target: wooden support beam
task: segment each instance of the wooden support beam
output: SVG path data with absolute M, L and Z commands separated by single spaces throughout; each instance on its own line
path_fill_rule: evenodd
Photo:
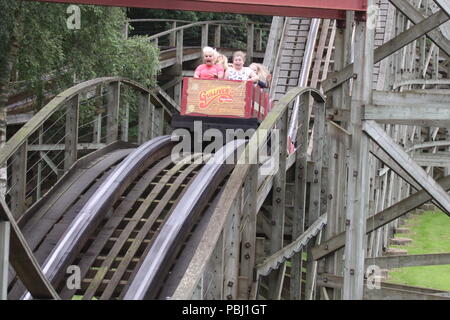
M 174 47 L 176 46 L 176 33 L 178 32 L 174 31 L 176 32 L 172 32 L 169 37 L 170 37 L 169 40 L 169 46 Z M 175 29 L 177 27 L 177 23 L 178 22 L 174 21 L 172 23 L 172 29 Z
M 10 253 L 9 260 L 16 273 L 16 274 L 35 299 L 59 299 L 58 295 L 43 273 L 30 248 L 14 218 L 8 208 L 3 198 L 0 198 L 0 220 L 10 222 Z
M 221 46 L 221 25 L 217 25 L 215 26 L 214 37 L 214 47 L 216 48 L 220 48 Z
M 383 226 L 407 213 L 416 208 L 431 200 L 431 196 L 424 190 L 420 190 L 412 195 L 385 209 L 373 216 L 368 218 L 366 222 L 367 226 L 366 233 L 369 233 Z M 343 232 L 312 249 L 312 253 L 315 260 L 319 259 L 345 246 L 345 233 Z M 437 181 L 444 190 L 450 190 L 450 176 L 447 176 Z
M 379 290 L 375 288 L 371 289 L 364 283 L 364 294 L 363 296 L 364 300 L 448 300 L 450 299 L 438 294 L 443 292 L 442 291 L 425 288 L 394 284 L 381 282 Z M 318 285 L 323 287 L 342 288 L 343 277 L 329 274 L 320 274 L 318 278 Z
M 375 265 L 382 269 L 390 269 L 406 267 L 419 266 L 442 265 L 450 265 L 450 253 L 439 253 L 437 254 L 428 254 L 414 255 L 392 256 L 377 257 L 371 258 L 366 258 L 365 262 L 366 266 Z
M 263 43 L 262 36 L 262 30 L 261 28 L 257 28 L 255 34 L 255 42 L 256 40 L 255 47 L 256 51 L 262 51 L 262 41 Z
M 204 300 L 223 300 L 223 279 L 224 251 L 224 243 L 223 232 L 221 235 L 214 250 L 213 254 L 208 264 L 205 269 L 204 278 L 206 274 L 210 275 L 206 278 L 210 281 L 206 282 L 212 284 L 207 287 L 207 291 L 203 293 Z
M 152 138 L 154 138 L 163 135 L 164 125 L 164 111 L 162 107 L 158 107 L 154 105 L 153 107 L 152 105 Z
M 239 258 L 240 239 L 239 238 L 239 230 L 241 210 L 241 196 L 238 196 L 233 202 L 230 216 L 223 232 L 224 236 L 224 272 L 223 297 L 228 300 L 233 300 L 237 299 L 238 293 Z
M 283 29 L 284 23 L 284 17 L 275 16 L 273 17 L 270 31 L 266 47 L 263 63 L 272 73 L 274 69 L 275 60 L 277 55 L 277 50 Z
M 362 118 L 362 107 L 372 101 L 372 80 L 374 60 L 374 31 L 368 23 L 356 22 L 355 31 L 355 44 L 354 71 L 356 76 L 353 83 L 349 129 L 351 136 L 350 155 L 348 169 L 348 193 L 346 217 L 346 240 L 344 268 L 343 300 L 361 300 L 363 296 L 364 264 L 365 248 L 366 218 L 369 202 L 369 170 L 368 166 L 369 152 L 369 145 L 367 137 L 362 132 L 361 126 Z M 374 2 L 369 1 L 369 6 Z
M 380 123 L 398 124 L 405 125 L 412 125 L 428 127 L 450 127 L 450 105 L 443 106 L 423 105 L 419 107 L 415 105 L 400 105 L 382 106 L 370 105 L 366 106 L 364 114 L 364 120 L 374 120 Z
M 287 147 L 288 115 L 287 108 L 281 118 L 277 127 L 280 141 L 279 145 L 272 144 L 272 154 L 278 151 L 278 157 L 279 161 L 278 170 L 274 176 L 273 181 L 272 207 L 271 210 L 271 223 L 272 225 L 270 239 L 270 254 L 272 254 L 283 248 L 285 217 L 286 195 L 286 169 Z M 281 298 L 281 289 L 283 286 L 285 268 L 283 267 L 276 270 L 269 275 L 269 299 L 278 300 Z
M 120 120 L 121 134 L 121 138 L 120 136 L 121 141 L 128 142 L 129 138 L 129 123 L 130 111 L 130 107 L 129 103 L 126 103 L 122 108 L 122 115 Z M 151 121 L 148 118 L 147 121 Z
M 155 86 L 155 91 L 151 93 L 155 94 L 159 94 L 160 95 L 169 103 L 170 107 L 170 108 L 166 110 L 171 114 L 175 113 L 180 111 L 180 106 L 161 88 L 159 86 Z
M 248 178 L 245 185 L 246 203 L 244 207 L 243 218 L 246 222 L 242 232 L 241 240 L 240 269 L 240 278 L 246 279 L 244 281 L 240 281 L 239 286 L 239 290 L 242 294 L 241 298 L 247 300 L 249 299 L 252 285 L 254 280 L 253 277 L 254 276 L 253 271 L 255 266 L 256 256 L 256 233 L 257 211 L 257 197 L 253 196 L 257 193 L 258 185 L 257 186 L 258 178 L 258 168 L 257 164 L 253 164 L 250 168 Z
M 72 99 L 68 101 L 67 106 L 65 134 L 65 143 L 64 166 L 64 171 L 68 171 L 71 166 L 76 162 L 77 158 L 78 148 L 77 150 L 78 142 L 78 135 L 79 113 L 79 104 L 80 100 L 79 95 L 75 95 Z
M 11 202 L 11 211 L 16 219 L 19 219 L 25 211 L 26 188 L 27 170 L 27 141 L 25 141 L 14 154 L 12 157 L 12 161 L 11 186 L 10 192 Z
M 380 126 L 373 121 L 364 121 L 363 126 L 363 130 L 385 151 L 425 190 L 429 193 L 438 204 L 445 210 L 448 215 L 450 215 L 450 197 L 444 189 L 418 165 L 410 157 L 399 145 L 394 142 Z
M 323 202 L 323 196 L 326 196 L 325 186 L 322 185 L 323 180 L 327 177 L 323 171 L 325 156 L 324 150 L 326 133 L 325 126 L 325 107 L 323 103 L 319 104 L 318 103 L 314 105 L 314 125 L 312 137 L 312 143 L 313 149 L 311 154 L 313 179 L 310 185 L 309 192 L 308 226 L 316 221 L 320 216 L 322 212 L 322 208 L 327 206 Z M 307 245 L 307 260 L 306 267 L 307 271 L 305 289 L 305 295 L 307 300 L 313 300 L 315 289 L 315 279 L 317 271 L 317 263 L 312 259 L 311 249 L 314 245 L 314 242 Z M 316 241 L 320 241 L 319 237 Z
M 47 151 L 51 150 L 54 151 L 58 151 L 65 150 L 65 144 L 34 144 L 32 145 L 28 145 L 28 151 Z M 80 150 L 94 150 L 102 148 L 107 144 L 101 143 L 79 143 L 77 147 L 79 151 Z M 53 163 L 49 165 L 51 165 L 53 170 L 56 166 Z M 45 159 L 49 159 L 47 155 Z M 55 173 L 57 172 L 54 169 Z
M 435 153 L 421 153 L 417 154 L 417 153 L 412 154 L 412 158 L 419 166 L 430 167 L 441 167 L 450 168 L 450 153 L 448 152 L 439 152 Z
M 202 25 L 201 42 L 201 46 L 202 48 L 206 46 L 208 46 L 208 41 L 209 27 L 209 23 L 208 25 L 207 23 Z
M 366 106 L 364 114 L 364 119 L 369 120 L 375 120 L 379 122 L 395 124 L 406 124 L 428 126 L 446 127 L 450 125 L 450 108 L 448 102 L 450 99 L 450 95 L 446 94 L 430 93 L 410 91 L 406 92 L 395 92 L 373 91 L 373 105 Z
M 118 119 L 119 114 L 120 94 L 120 81 L 110 83 L 108 86 L 107 103 L 107 118 L 106 139 L 106 143 L 109 144 L 117 140 L 118 138 L 118 124 L 119 126 Z
M 374 64 L 382 60 L 432 30 L 438 27 L 442 24 L 448 21 L 448 16 L 441 10 L 400 34 L 386 43 L 376 49 L 374 53 Z M 354 64 L 349 64 L 341 71 L 331 74 L 322 84 L 325 93 L 337 87 L 354 76 Z
M 0 300 L 7 300 L 8 278 L 9 260 L 10 248 L 9 250 L 10 244 L 10 222 L 6 221 L 0 221 Z
M 389 0 L 392 4 L 408 18 L 412 23 L 417 24 L 426 19 L 426 16 L 421 13 L 417 8 L 407 1 L 399 0 Z M 448 55 L 450 56 L 450 43 L 440 31 L 438 28 L 427 33 L 427 37 L 429 38 L 440 48 Z
M 450 2 L 449 4 L 448 0 L 435 0 L 435 2 L 447 15 L 450 19 Z
M 307 151 L 309 132 L 310 113 L 309 110 L 309 95 L 304 95 L 300 97 L 299 108 L 299 116 L 297 119 L 297 127 L 298 127 L 296 140 L 298 145 L 295 155 L 295 181 L 294 179 L 295 189 L 293 203 L 294 207 L 292 221 L 292 238 L 295 239 L 301 236 L 304 232 L 305 225 L 306 205 L 308 166 L 308 156 Z M 300 300 L 302 289 L 302 271 L 303 265 L 302 250 L 292 257 L 291 263 L 290 300 Z
M 176 65 L 180 67 L 180 70 L 182 70 L 183 57 L 184 41 L 183 42 L 184 34 L 183 29 L 176 31 Z
M 370 153 L 387 166 L 414 188 L 417 190 L 421 189 L 420 185 L 419 185 L 405 172 L 401 166 L 400 166 L 394 161 L 392 159 L 385 151 L 375 144 L 371 149 L 370 147 Z
M 447 106 L 450 99 L 450 94 L 427 92 L 418 90 L 404 91 L 400 92 L 384 91 L 373 90 L 373 105 L 382 106 L 403 105 L 413 105 L 417 107 L 421 107 L 425 105 L 429 105 L 438 106 L 442 107 Z
M 138 134 L 138 144 L 141 144 L 151 139 L 152 137 L 152 108 L 150 98 L 150 94 L 146 93 L 142 93 L 140 96 L 140 100 L 138 112 L 139 129 Z
M 254 24 L 250 23 L 248 24 L 247 25 L 247 56 L 246 60 L 249 62 L 253 60 L 254 50 Z

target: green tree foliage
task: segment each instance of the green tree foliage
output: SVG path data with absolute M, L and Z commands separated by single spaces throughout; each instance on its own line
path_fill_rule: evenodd
M 112 7 L 88 6 L 80 6 L 81 12 L 81 28 L 77 30 L 70 30 L 67 26 L 66 21 L 69 16 L 66 12 L 68 5 L 62 4 L 27 2 L 23 3 L 23 34 L 19 46 L 19 52 L 14 68 L 14 75 L 18 73 L 18 80 L 22 86 L 33 89 L 36 93 L 43 93 L 46 78 L 52 78 L 52 87 L 57 91 L 68 87 L 73 84 L 74 80 L 81 81 L 97 77 L 118 75 L 128 77 L 150 86 L 155 83 L 158 70 L 158 59 L 159 53 L 156 47 L 141 37 L 133 37 L 125 41 L 123 31 L 127 17 L 124 9 Z M 14 22 L 11 18 L 11 13 L 19 1 L 11 0 L 2 0 L 0 7 L 0 64 L 5 62 L 8 41 Z

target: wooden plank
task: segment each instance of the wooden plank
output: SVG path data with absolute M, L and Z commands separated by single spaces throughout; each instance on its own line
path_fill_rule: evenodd
M 446 297 L 433 294 L 430 294 L 413 291 L 397 289 L 382 286 L 380 289 L 372 289 L 374 290 L 365 289 L 364 296 L 364 300 L 450 300 L 450 297 Z
M 78 135 L 79 113 L 79 109 L 80 99 L 79 95 L 75 95 L 67 104 L 66 122 L 65 141 L 64 167 L 64 171 L 66 171 L 75 163 L 77 159 L 78 143 Z
M 176 46 L 176 32 L 172 32 L 169 37 L 169 46 L 173 47 Z M 178 28 L 177 27 L 177 21 L 173 21 L 172 24 L 172 29 Z
M 410 20 L 415 24 L 419 23 L 427 17 L 421 13 L 417 8 L 407 1 L 397 0 L 388 0 L 399 10 Z M 428 32 L 427 37 L 431 40 L 448 55 L 450 55 L 450 43 L 438 29 Z
M 382 269 L 388 269 L 408 267 L 419 266 L 442 265 L 450 265 L 450 253 L 439 253 L 437 254 L 428 254 L 414 255 L 392 256 L 388 256 L 369 258 L 365 258 L 365 263 L 366 267 L 370 265 L 375 265 Z
M 10 223 L 10 231 L 11 235 L 10 242 L 10 254 L 9 259 L 12 266 L 16 272 L 19 279 L 23 282 L 34 298 L 39 299 L 59 299 L 58 295 L 50 283 L 46 278 L 41 269 L 18 226 L 14 218 L 8 208 L 3 198 L 0 197 L 0 219 Z
M 240 276 L 246 279 L 243 283 L 239 282 L 239 290 L 244 292 L 241 298 L 246 300 L 249 299 L 249 295 L 253 281 L 253 271 L 256 259 L 256 231 L 257 209 L 257 198 L 253 195 L 257 193 L 258 185 L 258 168 L 255 163 L 250 170 L 247 181 L 244 188 L 246 191 L 246 203 L 243 209 L 243 218 L 246 222 L 242 232 L 241 241 Z
M 450 18 L 450 2 L 449 4 L 448 0 L 435 0 L 436 4 L 446 13 L 449 18 Z
M 367 228 L 366 232 L 369 233 L 381 227 L 427 202 L 431 200 L 431 196 L 424 190 L 420 190 L 407 198 L 381 211 L 374 216 L 367 218 Z M 345 246 L 345 233 L 341 233 L 336 236 L 326 241 L 319 246 L 313 248 L 312 253 L 315 259 L 319 259 Z M 445 191 L 450 189 L 450 175 L 437 181 Z
M 119 127 L 118 118 L 119 114 L 120 94 L 120 82 L 117 81 L 109 84 L 107 98 L 107 117 L 106 140 L 107 144 L 114 142 L 118 139 L 118 125 Z
M 114 270 L 114 274 L 109 283 L 101 295 L 100 299 L 105 300 L 111 299 L 126 271 L 130 268 L 130 264 L 147 237 L 158 218 L 166 220 L 170 215 L 164 216 L 163 212 L 170 200 L 178 201 L 181 193 L 176 193 L 181 189 L 181 185 L 185 184 L 190 174 L 199 167 L 197 156 L 189 156 L 183 159 L 167 172 L 167 176 L 170 180 L 170 175 L 178 174 L 175 180 L 170 186 L 168 190 L 164 193 L 160 201 L 147 219 L 142 227 L 134 238 L 134 240 L 128 249 L 118 267 Z M 164 182 L 159 181 L 158 188 L 153 189 L 149 196 L 158 196 L 169 181 L 168 179 L 164 179 Z M 148 210 L 149 205 L 154 201 L 147 201 L 144 206 L 140 207 L 140 214 L 145 214 Z M 121 244 L 116 247 L 121 249 L 125 240 L 129 238 L 131 234 L 121 233 Z M 147 253 L 153 241 L 149 241 L 146 248 L 143 253 Z M 188 163 L 191 163 L 185 170 L 179 170 Z M 154 189 L 159 189 L 159 192 L 152 193 Z M 138 270 L 137 268 L 134 272 L 134 276 Z M 116 254 L 119 255 L 120 251 L 116 251 Z M 139 223 L 139 218 L 135 220 Z M 137 223 L 132 223 L 135 227 Z M 130 228 L 127 230 L 132 230 L 135 228 Z
M 437 107 L 448 107 L 448 103 L 450 98 L 450 94 L 430 92 L 427 92 L 416 90 L 397 92 L 373 90 L 373 105 L 380 106 L 406 106 L 411 105 L 417 107 L 429 106 L 429 105 Z
M 228 222 L 224 229 L 224 244 L 225 248 L 224 253 L 224 260 L 223 295 L 224 299 L 231 300 L 236 299 L 238 294 L 238 284 L 239 262 L 239 231 L 241 204 L 241 198 L 240 195 L 233 201 L 230 214 L 228 217 Z
M 11 180 L 11 187 L 9 193 L 11 197 L 11 211 L 17 221 L 25 211 L 26 188 L 27 170 L 27 141 L 24 141 L 20 147 L 12 157 L 12 162 L 11 169 L 12 167 Z
M 222 300 L 223 288 L 223 278 L 224 252 L 224 248 L 223 233 L 220 237 L 216 247 L 205 271 L 204 278 L 207 274 L 209 279 L 207 289 L 203 294 L 205 300 Z
M 105 271 L 109 270 L 114 260 L 119 254 L 130 235 L 149 208 L 153 201 L 160 193 L 166 184 L 186 163 L 186 161 L 181 161 L 165 174 L 140 205 L 138 209 L 134 213 L 132 219 L 126 226 L 110 251 L 109 250 L 108 256 L 104 261 L 84 294 L 83 299 L 89 300 L 93 298 L 106 275 Z M 135 236 L 132 244 L 128 249 L 123 259 L 120 264 L 116 269 L 113 277 L 102 294 L 102 298 L 106 299 L 110 299 L 118 282 L 121 278 L 128 265 L 139 247 L 143 239 L 148 233 L 153 223 L 158 217 L 161 210 L 161 206 L 165 206 L 167 203 L 160 202 L 157 209 L 153 210 L 151 214 L 147 219 L 143 227 L 139 230 L 139 234 Z M 184 179 L 187 175 L 180 175 L 177 179 Z M 171 188 L 174 188 L 175 182 Z
M 292 237 L 295 239 L 299 237 L 304 233 L 306 212 L 307 178 L 307 164 L 308 156 L 307 151 L 309 132 L 310 113 L 309 108 L 309 96 L 305 95 L 300 98 L 299 115 L 297 119 L 297 135 L 296 139 L 298 147 L 295 153 L 295 178 L 294 182 L 295 186 L 293 204 L 294 207 L 292 221 Z M 290 293 L 290 300 L 301 300 L 302 285 L 301 278 L 303 264 L 302 253 L 302 249 L 299 253 L 294 255 L 291 260 L 292 266 L 291 270 Z
M 51 150 L 54 151 L 58 151 L 65 150 L 65 144 L 34 144 L 32 145 L 28 145 L 28 151 L 47 151 Z M 80 143 L 76 146 L 78 150 L 94 150 L 103 148 L 107 145 L 103 143 Z
M 419 106 L 417 105 L 392 105 L 388 106 L 370 105 L 366 106 L 364 114 L 364 120 L 374 120 L 378 122 L 396 124 L 396 123 L 403 124 L 426 126 L 446 127 L 450 125 L 450 108 L 447 101 L 447 105 L 434 105 L 425 103 Z
M 448 215 L 450 215 L 450 197 L 443 188 L 418 165 L 410 157 L 400 146 L 393 141 L 380 126 L 373 121 L 364 121 L 363 126 L 363 130 L 386 152 L 391 156 L 393 160 L 397 162 L 423 189 L 427 191 L 440 206 L 445 210 Z
M 141 94 L 140 97 L 138 113 L 139 114 L 138 119 L 138 144 L 141 144 L 151 139 L 152 137 L 152 108 L 150 98 L 150 94 L 146 93 L 147 94 Z
M 322 199 L 326 192 L 322 183 L 326 177 L 326 173 L 322 173 L 325 162 L 325 154 L 324 150 L 326 133 L 325 126 L 325 104 L 314 104 L 314 125 L 312 137 L 312 144 L 313 148 L 311 156 L 311 159 L 313 163 L 312 169 L 313 173 L 313 179 L 310 185 L 309 196 L 308 225 L 312 225 L 320 216 L 322 212 L 322 208 L 327 206 L 323 204 Z M 306 300 L 312 300 L 315 290 L 315 278 L 317 270 L 317 264 L 312 257 L 311 248 L 315 245 L 311 243 L 307 245 L 307 261 L 306 265 L 307 273 L 305 292 Z M 320 237 L 317 237 L 315 241 L 320 241 Z
M 0 300 L 7 300 L 8 280 L 9 259 L 10 251 L 10 222 L 6 221 L 0 221 Z
M 130 107 L 129 103 L 125 103 L 125 104 L 122 108 L 122 117 L 120 120 L 121 135 L 120 138 L 121 141 L 128 142 L 129 138 L 129 125 L 130 111 Z M 146 118 L 147 122 L 151 121 L 149 119 L 151 118 Z
M 144 175 L 127 195 L 127 196 L 114 211 L 110 218 L 102 229 L 99 234 L 97 234 L 93 242 L 88 248 L 86 253 L 78 264 L 81 271 L 81 279 L 85 278 L 89 270 L 101 252 L 105 247 L 108 240 L 112 237 L 113 233 L 118 227 L 127 213 L 131 210 L 133 206 L 154 179 L 167 167 L 172 163 L 171 157 L 166 157 L 159 162 Z M 61 297 L 64 299 L 68 299 L 76 292 L 65 287 L 61 293 Z M 108 250 L 112 254 L 113 247 Z
M 440 11 L 423 20 L 419 23 L 400 34 L 375 50 L 374 55 L 374 63 L 377 63 L 420 37 L 444 23 L 449 19 L 444 12 Z M 324 92 L 327 92 L 335 88 L 352 77 L 353 75 L 354 64 L 347 65 L 343 70 L 336 73 L 331 74 L 323 83 Z
M 221 25 L 216 25 L 214 32 L 214 47 L 216 48 L 220 48 L 221 46 Z
M 206 46 L 208 46 L 208 41 L 209 25 L 210 24 L 206 23 L 202 25 L 201 40 L 201 46 L 202 48 Z
M 247 61 L 251 61 L 253 60 L 254 48 L 254 35 L 255 31 L 254 28 L 254 24 L 250 23 L 248 24 L 247 25 L 247 55 L 246 59 Z
M 348 187 L 348 196 L 346 216 L 346 241 L 344 267 L 343 300 L 360 300 L 363 296 L 364 262 L 365 251 L 366 215 L 368 211 L 369 193 L 369 170 L 368 166 L 369 146 L 367 137 L 363 134 L 361 129 L 362 109 L 363 105 L 369 103 L 372 98 L 374 51 L 374 31 L 367 23 L 356 22 L 355 33 L 355 47 L 354 70 L 356 77 L 353 83 L 349 129 L 351 140 L 347 183 Z M 369 5 L 375 2 L 369 0 Z
M 442 167 L 449 168 L 450 166 L 450 153 L 448 152 L 439 152 L 437 153 L 430 154 L 422 153 L 418 153 L 420 154 L 414 153 L 412 155 L 412 159 L 420 166 L 429 167 L 427 166 L 436 167 Z
M 288 110 L 286 109 L 277 126 L 280 142 L 279 146 L 272 144 L 272 154 L 278 151 L 278 158 L 279 160 L 278 169 L 273 179 L 272 207 L 271 212 L 271 223 L 272 223 L 270 239 L 270 250 L 269 254 L 272 254 L 283 248 L 285 218 L 286 196 L 286 169 L 287 147 L 288 121 Z M 283 267 L 269 274 L 269 299 L 280 299 L 281 291 L 283 284 L 285 268 Z
M 369 289 L 365 283 L 364 288 L 364 294 L 363 296 L 364 300 L 446 300 L 450 299 L 439 295 L 442 291 L 425 288 L 394 284 L 382 282 L 380 289 Z M 318 282 L 320 286 L 336 288 L 341 288 L 343 280 L 342 277 L 329 274 L 321 274 L 318 278 Z
M 393 171 L 407 182 L 413 187 L 417 190 L 420 190 L 421 188 L 405 171 L 402 167 L 397 164 L 384 150 L 379 147 L 375 145 L 375 146 L 371 147 L 370 150 L 371 154 L 373 154 L 376 158 L 382 162 L 388 167 L 393 170 Z

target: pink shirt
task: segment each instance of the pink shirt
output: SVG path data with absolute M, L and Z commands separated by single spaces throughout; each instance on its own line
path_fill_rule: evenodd
M 221 73 L 223 77 L 224 70 L 223 67 L 219 65 L 215 65 L 209 66 L 205 64 L 201 64 L 196 68 L 195 73 L 195 77 L 197 77 L 201 79 L 217 79 Z

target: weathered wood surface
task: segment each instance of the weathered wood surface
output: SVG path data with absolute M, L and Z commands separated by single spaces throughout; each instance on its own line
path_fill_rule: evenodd
M 0 197 L 0 219 L 4 221 L 8 221 L 10 225 L 11 238 L 10 243 L 10 252 L 9 259 L 12 266 L 21 280 L 25 285 L 35 299 L 59 299 L 58 295 L 50 283 L 46 278 L 43 273 L 33 254 L 21 232 L 15 220 L 3 199 Z

